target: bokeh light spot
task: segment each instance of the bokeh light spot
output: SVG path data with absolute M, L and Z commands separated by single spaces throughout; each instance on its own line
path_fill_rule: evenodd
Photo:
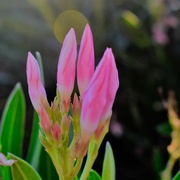
M 57 39 L 60 43 L 62 43 L 66 34 L 67 34 L 70 29 L 70 28 L 74 28 L 74 29 L 76 33 L 77 42 L 79 45 L 81 38 L 82 34 L 85 27 L 88 22 L 88 21 L 85 16 L 81 13 L 77 11 L 73 10 L 67 10 L 60 14 L 56 19 L 54 23 L 54 33 Z

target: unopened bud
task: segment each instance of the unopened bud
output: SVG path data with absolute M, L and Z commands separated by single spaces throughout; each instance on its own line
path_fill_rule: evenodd
M 51 128 L 51 122 L 49 118 L 47 113 L 43 107 L 41 107 L 39 113 L 40 121 L 40 125 L 42 129 L 45 133 L 46 134 L 48 134 L 50 132 Z
M 52 133 L 53 137 L 54 140 L 58 142 L 60 140 L 61 136 L 61 128 L 57 120 L 54 125 Z

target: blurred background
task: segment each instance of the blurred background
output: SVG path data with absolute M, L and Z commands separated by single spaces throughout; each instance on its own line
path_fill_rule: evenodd
M 78 43 L 86 23 L 90 24 L 93 33 L 95 48 L 96 66 L 100 60 L 106 47 L 112 47 L 116 59 L 116 63 L 119 71 L 120 85 L 114 105 L 110 131 L 106 137 L 100 151 L 98 158 L 95 163 L 94 168 L 101 174 L 102 163 L 104 155 L 105 141 L 110 141 L 114 152 L 116 164 L 116 173 L 117 179 L 130 180 L 139 180 L 143 179 L 150 180 L 159 179 L 159 174 L 165 167 L 168 157 L 167 147 L 171 141 L 171 128 L 168 122 L 167 111 L 163 103 L 166 101 L 168 92 L 172 89 L 176 94 L 176 98 L 179 103 L 180 99 L 180 69 L 180 0 L 73 0 L 2 0 L 0 3 L 0 113 L 2 113 L 5 103 L 16 82 L 21 82 L 26 97 L 27 107 L 27 115 L 26 138 L 24 147 L 26 151 L 31 130 L 33 108 L 28 97 L 27 90 L 26 73 L 25 75 L 27 54 L 29 50 L 35 55 L 36 50 L 40 52 L 42 57 L 44 67 L 46 87 L 49 101 L 52 101 L 56 91 L 56 73 L 58 57 L 64 36 L 72 25 L 75 29 Z M 177 163 L 173 172 L 176 173 L 179 168 L 179 164 Z

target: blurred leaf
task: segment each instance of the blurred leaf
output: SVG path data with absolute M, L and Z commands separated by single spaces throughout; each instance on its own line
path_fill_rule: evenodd
M 111 146 L 109 142 L 107 142 L 106 145 L 105 155 L 103 165 L 102 176 L 102 180 L 115 180 L 115 164 L 113 152 Z
M 41 54 L 37 51 L 36 52 L 36 58 L 38 62 L 40 68 L 41 78 L 43 85 L 45 85 L 44 75 L 43 66 Z
M 33 5 L 37 8 L 40 13 L 41 11 L 41 13 L 45 19 L 49 24 L 51 26 L 53 23 L 55 19 L 54 11 L 52 9 L 49 3 L 47 2 L 49 1 L 39 0 L 40 1 L 32 0 L 28 0 L 29 3 Z
M 160 179 L 160 175 L 159 171 L 160 173 L 163 169 L 164 168 L 162 156 L 159 150 L 160 149 L 154 149 L 153 154 L 153 156 L 152 160 L 153 164 L 152 164 L 154 168 L 154 170 L 156 174 L 157 179 Z
M 32 166 L 22 159 L 10 153 L 7 154 L 13 159 L 18 161 L 14 163 L 11 167 L 12 174 L 13 180 L 41 180 L 41 178 L 38 173 L 34 170 Z
M 180 180 L 180 171 L 178 171 L 178 172 L 172 180 Z
M 147 33 L 142 24 L 140 20 L 135 14 L 130 11 L 127 10 L 123 12 L 121 16 L 121 21 L 123 24 L 124 33 L 126 34 L 128 38 L 136 44 L 141 47 L 145 47 L 150 45 L 150 40 Z
M 30 143 L 27 156 L 27 161 L 36 169 L 38 166 L 40 158 L 40 154 L 41 152 L 42 146 L 39 139 L 39 118 L 36 112 L 34 112 L 33 125 L 32 132 L 31 136 Z
M 2 167 L 4 166 L 0 166 L 0 180 L 3 179 L 3 172 Z
M 135 14 L 130 11 L 124 11 L 122 15 L 122 16 L 124 19 L 125 21 L 126 19 L 126 24 L 130 27 L 135 29 L 139 29 L 139 28 L 141 25 L 141 23 L 139 19 Z
M 44 149 L 43 147 L 41 150 L 40 160 L 38 170 L 39 174 L 41 175 L 42 179 L 47 180 L 53 180 L 58 179 L 58 175 L 53 164 L 51 159 L 50 158 L 48 154 Z
M 25 100 L 24 96 L 20 83 L 17 83 L 15 87 L 11 93 L 9 97 L 2 115 L 0 131 L 1 145 L 1 151 L 3 154 L 7 154 L 7 152 L 10 152 L 17 155 L 21 157 L 22 155 L 22 146 L 24 134 L 25 111 Z
M 1 171 L 0 178 L 2 177 L 2 180 L 12 180 L 11 171 L 10 167 L 8 166 L 0 166 Z
M 95 170 L 91 169 L 89 174 L 87 178 L 87 180 L 101 180 L 101 178 L 97 172 Z
M 164 14 L 165 9 L 166 11 L 165 3 L 162 3 L 162 1 L 152 0 L 147 0 L 147 7 L 150 12 L 152 17 L 156 19 L 157 19 Z
M 157 126 L 156 127 L 156 131 L 162 135 L 164 136 L 168 136 L 169 137 L 171 133 L 172 129 L 169 123 L 170 122 L 165 122 Z

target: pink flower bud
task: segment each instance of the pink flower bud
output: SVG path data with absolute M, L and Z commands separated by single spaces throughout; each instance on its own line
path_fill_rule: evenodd
M 82 104 L 81 119 L 80 117 L 81 124 L 82 134 L 87 136 L 87 137 L 92 135 L 95 131 L 97 128 L 99 124 L 101 119 L 108 118 L 111 112 L 112 107 L 116 92 L 119 85 L 118 75 L 117 71 L 113 54 L 111 49 L 107 48 L 100 63 L 99 64 L 89 84 L 89 85 L 83 94 L 82 99 Z
M 89 25 L 86 25 L 85 29 L 82 36 L 79 53 L 78 59 L 77 72 L 77 80 L 80 94 L 82 95 L 84 91 L 88 85 L 93 75 L 94 71 L 94 47 L 92 33 L 90 28 Z
M 106 120 L 109 116 L 111 114 L 111 110 L 113 105 L 116 93 L 119 86 L 118 70 L 117 70 L 113 53 L 111 48 L 107 48 L 105 52 L 104 58 L 108 61 L 109 65 L 108 66 L 108 72 L 107 70 L 108 78 L 108 83 L 106 95 L 106 103 L 103 110 L 101 118 L 101 120 Z
M 90 136 L 93 134 L 97 127 L 99 123 L 100 118 L 101 118 L 104 107 L 106 103 L 106 95 L 108 82 L 108 78 L 107 74 L 108 66 L 106 59 L 103 57 L 98 66 L 87 88 L 84 92 L 82 98 L 82 103 L 81 118 L 80 118 L 82 134 L 85 134 Z
M 60 95 L 62 99 L 62 101 L 68 101 L 70 98 L 71 94 L 73 90 L 75 77 L 75 70 L 77 51 L 77 47 L 76 38 L 75 34 L 74 29 L 71 29 L 66 36 L 64 40 L 62 48 L 60 54 L 58 63 L 57 80 L 57 88 L 60 93 Z
M 38 113 L 40 120 L 40 125 L 42 129 L 46 134 L 50 133 L 51 129 L 51 122 L 47 113 L 44 108 L 45 107 L 41 107 L 39 113 Z
M 74 95 L 72 107 L 73 111 L 74 114 L 79 113 L 81 108 L 81 100 L 79 100 L 77 94 L 75 93 Z
M 37 112 L 40 108 L 41 104 L 41 99 L 42 97 L 46 99 L 47 99 L 46 94 L 44 87 L 42 83 L 40 72 L 37 60 L 33 57 L 33 56 L 30 52 L 28 53 L 27 64 L 26 71 L 27 75 L 28 89 L 30 98 L 33 105 Z
M 61 135 L 61 128 L 58 122 L 56 121 L 52 132 L 53 136 L 57 142 L 58 140 L 59 142 Z

